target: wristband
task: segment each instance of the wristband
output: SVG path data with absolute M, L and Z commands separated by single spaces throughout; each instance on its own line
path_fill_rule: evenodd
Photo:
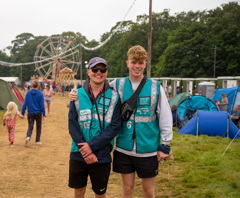
M 171 148 L 169 145 L 162 144 L 158 146 L 158 151 L 160 151 L 164 153 L 164 154 L 168 154 L 169 155 Z

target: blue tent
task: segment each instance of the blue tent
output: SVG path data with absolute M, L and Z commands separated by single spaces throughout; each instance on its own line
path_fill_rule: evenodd
M 194 95 L 194 96 L 187 97 L 184 101 L 182 101 L 178 107 L 178 110 L 177 110 L 180 115 L 181 119 L 183 119 L 186 115 L 187 114 L 194 114 L 197 110 L 214 111 L 218 111 L 218 110 L 215 104 L 212 100 L 207 97 L 198 95 Z
M 236 87 L 222 89 L 221 87 L 221 89 L 217 89 L 214 94 L 212 98 L 212 101 L 216 101 L 214 100 L 217 99 L 221 102 L 222 98 L 221 94 L 225 92 L 228 99 L 228 112 L 231 116 L 232 115 L 234 111 L 233 110 L 234 106 L 236 105 L 240 105 L 240 86 L 236 86 Z
M 199 110 L 195 116 L 182 128 L 178 131 L 178 133 L 183 134 L 200 135 L 217 136 L 224 137 L 228 137 L 232 139 L 238 134 L 236 138 L 240 138 L 240 132 L 238 133 L 239 130 L 229 117 L 227 112 L 221 111 L 223 112 L 217 112 L 203 111 Z

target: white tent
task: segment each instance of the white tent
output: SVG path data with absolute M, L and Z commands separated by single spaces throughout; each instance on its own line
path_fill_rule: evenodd
M 21 81 L 19 77 L 0 77 L 0 79 L 4 80 L 5 81 L 10 83 L 14 82 L 17 86 L 20 86 L 21 85 Z

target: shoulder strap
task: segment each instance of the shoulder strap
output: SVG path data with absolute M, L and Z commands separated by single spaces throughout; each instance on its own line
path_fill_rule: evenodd
M 144 77 L 138 87 L 134 94 L 127 100 L 123 103 L 121 107 L 121 111 L 120 116 L 123 121 L 128 121 L 130 118 L 133 112 L 134 112 L 135 106 L 138 96 L 142 89 L 144 85 L 147 81 L 148 80 L 147 77 L 144 76 Z
M 139 94 L 141 91 L 143 87 L 147 81 L 148 80 L 146 76 L 144 76 L 139 85 L 137 89 L 134 93 L 128 100 L 131 104 L 131 105 L 135 106 L 135 104 Z

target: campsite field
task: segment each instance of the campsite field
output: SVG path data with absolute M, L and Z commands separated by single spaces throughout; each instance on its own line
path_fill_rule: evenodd
M 71 139 L 68 133 L 68 126 L 67 122 L 68 116 L 68 110 L 67 106 L 68 100 L 68 96 L 54 95 L 51 107 L 51 115 L 47 117 L 43 124 L 42 137 L 42 145 L 38 146 L 34 144 L 35 134 L 35 127 L 32 139 L 28 148 L 24 147 L 25 136 L 27 128 L 27 121 L 26 117 L 22 120 L 18 118 L 15 134 L 15 145 L 11 149 L 8 144 L 7 129 L 2 126 L 2 119 L 4 112 L 0 112 L 0 198 L 9 198 L 13 197 L 20 198 L 68 198 L 73 197 L 73 190 L 68 187 L 68 164 Z M 221 156 L 231 141 L 229 139 L 217 137 L 181 135 L 174 131 L 174 138 L 171 144 L 173 149 L 174 161 L 164 163 L 159 165 L 159 173 L 156 184 L 155 198 L 168 198 L 175 197 L 180 198 L 184 197 L 189 198 L 196 197 L 200 198 L 208 197 L 225 198 L 229 197 L 236 198 L 240 196 L 240 154 L 239 150 L 240 146 L 240 140 L 235 140 L 222 158 Z M 117 198 L 121 197 L 121 180 L 120 175 L 112 172 L 111 174 L 107 193 L 109 198 Z M 140 180 L 136 178 L 136 185 L 134 194 L 134 198 L 142 198 Z M 86 197 L 90 198 L 94 197 L 89 183 L 87 190 Z

